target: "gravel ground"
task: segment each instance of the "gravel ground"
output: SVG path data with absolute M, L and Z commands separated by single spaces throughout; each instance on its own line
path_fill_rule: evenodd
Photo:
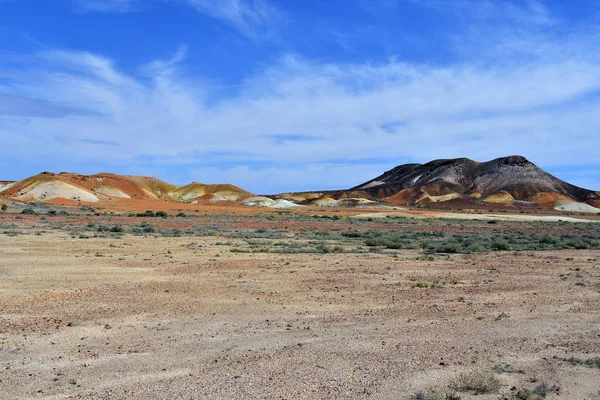
M 564 359 L 585 360 L 600 356 L 600 251 L 574 250 L 423 257 L 418 251 L 400 251 L 391 253 L 291 254 L 234 253 L 218 242 L 231 238 L 207 237 L 138 237 L 74 239 L 65 231 L 52 231 L 39 235 L 0 236 L 0 399 L 347 399 L 408 399 L 420 392 L 451 390 L 462 372 L 510 365 L 494 375 L 501 380 L 501 388 L 493 393 L 477 395 L 472 391 L 457 391 L 461 399 L 514 399 L 518 390 L 535 388 L 544 383 L 554 388 L 545 398 L 600 399 L 600 370 Z

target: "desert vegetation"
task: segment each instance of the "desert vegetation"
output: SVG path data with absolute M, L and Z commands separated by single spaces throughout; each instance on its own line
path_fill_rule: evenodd
M 395 217 L 357 219 L 340 211 L 323 214 L 271 211 L 248 214 L 228 212 L 207 213 L 203 210 L 118 212 L 98 207 L 63 208 L 36 205 L 0 215 L 0 272 L 5 277 L 0 285 L 0 353 L 0 387 L 10 398 L 67 395 L 76 398 L 150 398 L 158 391 L 170 397 L 256 397 L 300 393 L 299 398 L 481 399 L 532 400 L 581 397 L 593 392 L 600 368 L 596 329 L 600 275 L 600 224 L 559 221 L 535 222 Z M 116 371 L 128 379 L 115 379 Z

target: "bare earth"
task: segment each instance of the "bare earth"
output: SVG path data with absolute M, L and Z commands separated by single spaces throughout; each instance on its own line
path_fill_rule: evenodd
M 515 370 L 496 373 L 503 385 L 494 393 L 478 395 L 468 391 L 459 391 L 460 399 L 512 399 L 517 389 L 532 389 L 541 383 L 561 388 L 547 394 L 546 399 L 600 399 L 600 369 L 564 361 L 572 357 L 583 360 L 600 356 L 600 250 L 525 251 L 424 257 L 420 251 L 404 250 L 391 253 L 286 254 L 230 252 L 231 246 L 243 240 L 229 237 L 165 237 L 124 235 L 121 239 L 105 238 L 74 239 L 67 231 L 57 230 L 40 234 L 0 235 L 0 399 L 357 399 L 407 399 L 419 392 L 449 390 L 462 372 L 508 364 Z M 437 282 L 441 285 L 433 288 L 412 287 L 415 282 Z

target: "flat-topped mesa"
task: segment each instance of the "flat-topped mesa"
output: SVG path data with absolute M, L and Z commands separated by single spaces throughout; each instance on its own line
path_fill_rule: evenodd
M 579 202 L 594 201 L 600 198 L 595 192 L 574 186 L 555 177 L 541 169 L 521 155 L 512 155 L 485 162 L 478 162 L 465 158 L 434 160 L 424 164 L 407 164 L 398 166 L 363 184 L 350 189 L 351 191 L 364 190 L 374 197 L 391 197 L 399 194 L 398 199 L 414 201 L 442 201 L 459 197 L 485 199 L 496 202 L 503 201 L 534 201 L 536 196 L 542 193 L 550 193 Z

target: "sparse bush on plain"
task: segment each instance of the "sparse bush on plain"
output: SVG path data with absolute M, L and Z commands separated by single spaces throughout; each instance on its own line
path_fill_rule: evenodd
M 115 225 L 110 228 L 110 232 L 117 233 L 124 232 L 124 228 L 120 225 Z
M 0 211 L 5 212 L 8 210 L 8 205 L 6 204 L 2 204 L 0 207 Z
M 429 392 L 419 392 L 410 396 L 407 400 L 460 400 L 461 398 L 459 395 L 453 392 L 428 391 Z
M 342 237 L 351 238 L 359 238 L 364 240 L 364 244 L 370 247 L 379 247 L 387 249 L 422 249 L 430 253 L 463 254 L 494 251 L 554 250 L 567 249 L 600 249 L 600 236 L 561 236 L 551 237 L 546 235 L 515 233 L 510 232 L 504 233 L 473 232 L 467 233 L 455 233 L 447 234 L 440 232 L 381 232 L 370 230 L 368 231 L 349 231 L 340 233 Z
M 514 396 L 515 400 L 540 400 L 545 399 L 547 395 L 553 392 L 559 394 L 560 392 L 560 387 L 555 385 L 550 386 L 545 383 L 541 383 L 532 390 L 528 389 L 521 389 L 516 392 Z
M 469 391 L 475 394 L 482 394 L 493 393 L 499 390 L 501 386 L 501 381 L 495 374 L 489 371 L 486 371 L 480 368 L 475 368 L 475 369 L 462 373 L 458 378 L 455 384 L 456 389 L 464 391 Z
M 520 371 L 519 369 L 512 365 L 508 363 L 499 363 L 490 368 L 491 371 L 497 373 L 516 373 Z
M 423 281 L 414 282 L 411 284 L 411 288 L 434 288 L 441 287 L 440 283 L 436 280 L 429 282 L 421 282 Z
M 35 215 L 36 213 L 33 209 L 29 208 L 26 208 L 21 211 L 21 214 L 30 215 Z
M 574 365 L 583 365 L 592 368 L 599 368 L 600 370 L 600 357 L 594 357 L 587 359 L 581 359 L 573 357 L 563 360 L 570 363 Z

